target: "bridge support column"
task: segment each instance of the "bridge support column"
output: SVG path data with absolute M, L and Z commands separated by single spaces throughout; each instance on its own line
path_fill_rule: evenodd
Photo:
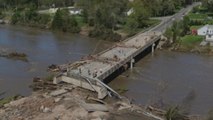
M 135 62 L 134 58 L 132 58 L 130 62 L 130 69 L 134 68 L 133 67 L 134 62 Z
M 155 47 L 155 43 L 153 43 L 152 46 L 152 55 L 154 55 Z

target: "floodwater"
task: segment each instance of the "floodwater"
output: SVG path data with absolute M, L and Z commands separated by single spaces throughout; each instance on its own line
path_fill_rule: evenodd
M 78 35 L 70 35 L 59 33 L 54 33 L 47 31 L 29 28 L 25 28 L 8 26 L 0 26 L 0 49 L 6 49 L 12 51 L 16 51 L 26 53 L 28 56 L 29 62 L 25 62 L 16 60 L 12 60 L 0 57 L 0 98 L 6 96 L 18 94 L 24 95 L 28 95 L 32 92 L 29 86 L 32 82 L 32 78 L 37 76 L 40 77 L 45 76 L 49 73 L 46 72 L 48 66 L 52 64 L 62 64 L 78 60 L 82 57 L 91 53 L 95 53 L 95 52 L 103 50 L 111 46 L 112 43 L 104 41 L 99 41 Z
M 127 71 L 118 77 L 109 84 L 115 89 L 128 89 L 128 91 L 124 94 L 135 101 L 134 102 L 144 105 L 152 104 L 156 105 L 160 107 L 165 106 L 176 106 L 174 105 L 183 106 L 182 110 L 196 114 L 207 114 L 209 110 L 213 109 L 213 56 L 207 56 L 188 53 L 183 53 L 163 51 L 157 51 L 154 56 L 149 55 L 144 58 L 137 63 L 135 65 L 134 69 Z
M 128 89 L 125 95 L 132 99 L 137 103 L 144 105 L 151 104 L 156 104 L 160 106 L 166 104 L 186 106 L 187 110 L 195 114 L 206 114 L 213 106 L 213 57 L 186 53 L 181 53 L 162 51 L 157 51 L 154 56 L 150 55 L 147 56 L 134 65 L 134 69 L 125 72 L 110 83 L 110 86 L 115 89 Z M 29 95 L 33 91 L 28 87 L 32 82 L 32 78 L 36 76 L 44 77 L 47 73 L 46 70 L 48 65 L 53 64 L 61 64 L 78 60 L 82 57 L 89 54 L 104 50 L 112 45 L 112 42 L 101 41 L 77 35 L 70 35 L 39 30 L 30 28 L 26 28 L 6 26 L 0 26 L 0 48 L 14 51 L 23 52 L 28 55 L 29 62 L 25 62 L 16 60 L 11 60 L 4 58 L 0 58 L 0 98 L 5 96 L 18 94 L 25 95 Z

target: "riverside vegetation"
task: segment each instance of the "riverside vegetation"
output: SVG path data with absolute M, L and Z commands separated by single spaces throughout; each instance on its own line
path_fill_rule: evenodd
M 0 19 L 4 19 L 9 20 L 11 24 L 43 28 L 46 28 L 59 31 L 74 33 L 79 33 L 82 29 L 89 28 L 88 35 L 92 37 L 98 37 L 98 38 L 116 41 L 121 39 L 121 34 L 127 36 L 127 37 L 133 35 L 142 30 L 159 23 L 159 20 L 151 19 L 150 17 L 171 15 L 183 7 L 193 2 L 193 0 L 134 0 L 132 3 L 128 0 L 90 0 L 79 0 L 76 2 L 73 0 L 22 0 L 17 1 L 5 0 L 0 0 Z M 82 15 L 70 15 L 68 9 L 65 8 L 69 6 L 74 6 L 82 9 Z M 55 8 L 53 7 L 60 8 L 55 14 L 41 14 L 37 11 L 44 9 Z M 127 15 L 128 12 L 132 13 Z
M 205 38 L 202 36 L 195 35 L 191 32 L 194 30 L 196 30 L 203 26 L 204 26 L 207 24 L 213 24 L 213 12 L 212 5 L 213 7 L 213 2 L 208 2 L 207 0 L 202 0 L 202 5 L 192 8 L 194 9 L 179 22 L 174 22 L 172 26 L 166 30 L 165 35 L 169 40 L 169 42 L 164 46 L 168 47 L 173 50 L 186 52 L 190 51 L 189 52 L 203 53 L 205 54 L 212 55 L 213 53 L 213 48 L 208 45 L 206 46 L 200 46 L 200 44 Z

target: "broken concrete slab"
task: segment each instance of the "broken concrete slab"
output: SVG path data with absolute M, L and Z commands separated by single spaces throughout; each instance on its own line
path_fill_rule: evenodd
M 89 112 L 99 111 L 108 112 L 109 110 L 107 106 L 106 105 L 98 104 L 92 104 L 84 103 L 86 104 L 81 104 L 81 106 Z
M 107 105 L 105 104 L 107 103 L 102 100 L 98 99 L 97 99 L 90 97 L 86 99 L 99 103 Z
M 123 102 L 117 102 L 119 103 L 115 103 L 118 105 L 119 105 L 119 106 L 118 110 L 122 110 L 131 108 L 132 106 L 130 104 Z
M 50 93 L 50 95 L 54 97 L 59 96 L 68 92 L 68 91 L 64 89 L 59 89 L 61 90 L 56 90 Z
M 92 112 L 90 115 L 90 119 L 93 120 L 107 120 L 109 118 L 109 114 L 107 112 L 97 111 L 96 112 Z
M 63 99 L 61 98 L 56 98 L 55 97 L 54 102 L 57 103 Z
M 43 109 L 43 113 L 47 113 L 51 112 L 51 109 L 46 107 Z

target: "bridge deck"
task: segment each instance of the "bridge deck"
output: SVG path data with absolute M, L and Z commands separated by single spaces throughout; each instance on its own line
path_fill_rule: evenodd
M 79 63 L 73 64 L 69 66 L 68 70 L 68 74 L 71 75 L 77 76 L 90 79 L 91 80 L 96 79 L 103 80 L 119 68 L 124 65 L 141 52 L 148 47 L 158 40 L 160 39 L 161 34 L 157 32 L 149 32 L 145 33 L 139 34 L 122 42 L 118 43 L 111 48 L 104 51 L 98 54 L 93 56 L 89 56 L 86 60 L 83 60 Z

